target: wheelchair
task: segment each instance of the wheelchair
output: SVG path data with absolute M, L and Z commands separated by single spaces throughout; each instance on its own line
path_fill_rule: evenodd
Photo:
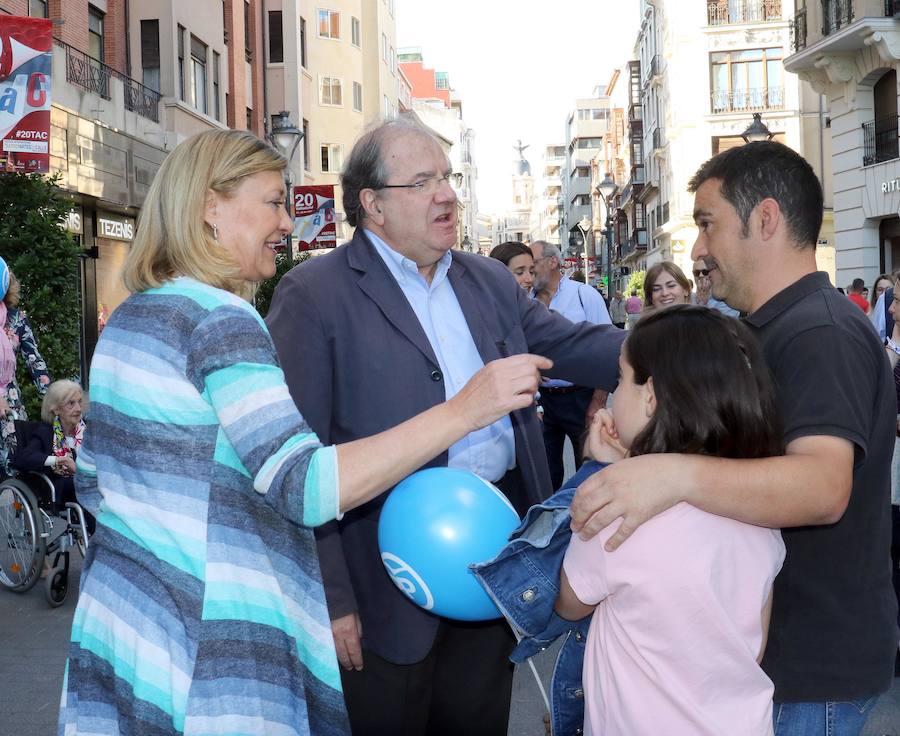
M 64 603 L 69 589 L 69 574 L 70 552 L 75 547 L 83 559 L 87 551 L 88 535 L 84 512 L 78 503 L 58 501 L 56 489 L 50 477 L 39 472 L 21 471 L 18 476 L 5 478 L 0 483 L 0 586 L 17 593 L 28 592 L 42 577 L 45 559 L 51 560 L 51 569 L 44 579 L 45 596 L 51 607 L 58 607 Z M 38 423 L 15 421 L 18 447 L 24 447 Z

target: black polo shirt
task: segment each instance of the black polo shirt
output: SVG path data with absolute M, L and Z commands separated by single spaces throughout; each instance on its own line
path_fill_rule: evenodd
M 776 295 L 745 320 L 761 341 L 768 366 L 774 375 L 787 444 L 801 437 L 822 435 L 846 438 L 855 445 L 852 494 L 842 519 L 833 525 L 783 529 L 787 557 L 775 584 L 773 613 L 763 667 L 774 682 L 776 702 L 845 700 L 871 696 L 890 689 L 898 640 L 896 599 L 892 589 L 889 551 L 891 539 L 890 468 L 895 436 L 896 400 L 890 367 L 876 331 L 859 308 L 830 285 L 827 273 L 810 273 Z

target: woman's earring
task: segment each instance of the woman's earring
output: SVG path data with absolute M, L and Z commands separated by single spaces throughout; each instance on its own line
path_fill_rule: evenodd
M 218 233 L 217 226 L 216 224 L 212 224 L 213 233 L 213 237 L 216 242 L 218 242 Z

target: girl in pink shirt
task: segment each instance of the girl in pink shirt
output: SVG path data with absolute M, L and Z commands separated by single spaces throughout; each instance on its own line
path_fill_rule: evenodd
M 773 582 L 785 557 L 780 532 L 716 516 L 682 502 L 647 522 L 618 550 L 609 554 L 603 547 L 619 526 L 615 523 L 588 542 L 573 536 L 564 561 L 557 613 L 575 621 L 593 612 L 584 660 L 585 733 L 607 736 L 717 736 L 772 735 L 772 683 L 758 665 L 765 646 Z M 692 306 L 678 306 L 643 317 L 627 339 L 620 357 L 620 379 L 611 412 L 596 416 L 587 447 L 595 459 L 608 462 L 630 455 L 670 452 L 749 458 L 782 454 L 771 379 L 753 337 L 743 324 L 716 311 Z

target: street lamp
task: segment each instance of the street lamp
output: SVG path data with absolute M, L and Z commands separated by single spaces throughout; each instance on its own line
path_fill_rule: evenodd
M 768 141 L 772 139 L 774 135 L 761 120 L 761 113 L 755 112 L 753 115 L 753 121 L 741 135 L 742 139 L 747 143 L 755 142 Z
M 588 244 L 587 233 L 590 229 L 592 224 L 590 219 L 584 216 L 577 224 L 578 229 L 581 231 L 583 239 L 584 271 L 585 283 L 590 285 L 589 274 L 589 265 Z
M 292 122 L 287 111 L 283 110 L 271 116 L 271 129 L 266 138 L 284 157 L 287 162 L 284 175 L 286 190 L 286 208 L 288 213 L 292 213 L 292 192 L 293 176 L 291 168 L 291 163 L 296 150 L 304 135 Z M 287 252 L 292 256 L 292 235 L 288 234 L 286 238 Z
M 606 251 L 607 297 L 611 299 L 612 293 L 612 258 L 614 242 L 614 232 L 612 224 L 612 198 L 616 191 L 617 187 L 614 179 L 611 173 L 607 172 L 603 180 L 597 185 L 596 190 L 599 195 L 603 198 L 606 208 Z

